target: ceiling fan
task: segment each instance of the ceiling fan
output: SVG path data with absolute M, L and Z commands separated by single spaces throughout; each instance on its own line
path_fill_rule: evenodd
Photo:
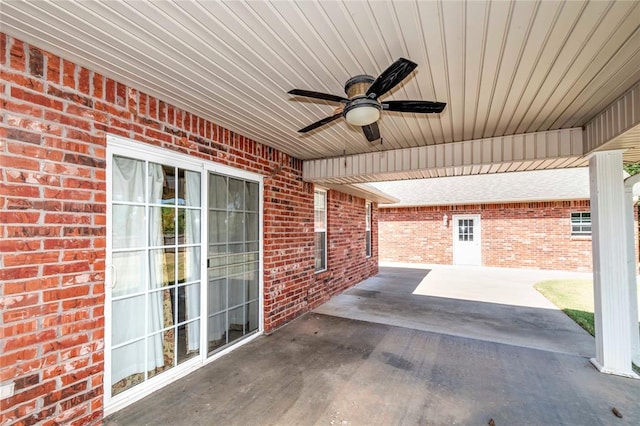
M 342 116 L 348 124 L 361 127 L 368 141 L 372 142 L 380 138 L 378 122 L 382 110 L 413 113 L 441 113 L 444 109 L 447 103 L 415 100 L 403 100 L 382 102 L 377 99 L 387 93 L 404 79 L 417 67 L 416 63 L 404 58 L 399 58 L 376 78 L 369 75 L 358 75 L 351 78 L 345 84 L 346 97 L 299 89 L 292 89 L 288 93 L 294 95 L 342 103 L 334 112 L 334 114 L 298 130 L 301 133 L 305 133 L 336 120 Z

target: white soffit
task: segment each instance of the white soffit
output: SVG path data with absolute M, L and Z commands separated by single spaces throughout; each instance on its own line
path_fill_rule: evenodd
M 416 1 L 346 1 L 123 1 L 67 1 L 1 0 L 0 5 L 0 28 L 3 32 L 212 121 L 235 132 L 304 160 L 395 150 L 578 127 L 584 125 L 640 80 L 640 1 Z M 286 91 L 296 88 L 341 95 L 347 78 L 364 73 L 376 76 L 400 56 L 416 61 L 418 68 L 382 100 L 421 99 L 448 103 L 442 115 L 404 114 L 384 111 L 379 125 L 385 144 L 367 142 L 360 129 L 350 127 L 341 120 L 301 136 L 297 130 L 331 114 L 337 104 L 294 100 Z
M 631 163 L 640 162 L 640 82 L 639 82 L 587 124 L 584 131 L 585 147 L 587 151 L 598 150 L 625 150 L 623 157 L 625 162 Z
M 581 128 L 561 130 L 483 139 L 454 143 L 348 156 L 317 160 L 308 160 L 303 162 L 303 179 L 317 183 L 351 184 L 356 183 L 436 177 L 471 175 L 517 171 L 578 167 L 588 165 L 588 160 L 583 159 L 583 133 Z
M 351 185 L 347 184 L 343 185 L 335 184 L 326 184 L 321 186 L 328 189 L 331 189 L 365 199 L 372 202 L 389 204 L 392 203 L 396 203 L 400 201 L 399 199 L 394 197 L 375 187 L 365 184 L 357 184 Z

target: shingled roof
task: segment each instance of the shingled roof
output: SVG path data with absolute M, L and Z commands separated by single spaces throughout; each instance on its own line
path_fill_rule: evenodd
M 400 200 L 396 203 L 380 205 L 380 207 L 394 207 L 492 203 L 589 199 L 589 169 L 583 168 L 560 169 L 463 176 L 370 183 L 370 185 L 391 196 Z

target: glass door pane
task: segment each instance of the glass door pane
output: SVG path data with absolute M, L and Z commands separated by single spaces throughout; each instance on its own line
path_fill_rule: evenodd
M 211 173 L 209 177 L 208 200 L 209 234 L 207 263 L 208 267 L 207 334 L 209 356 L 232 343 L 257 331 L 259 323 L 259 251 L 259 187 L 257 183 Z
M 114 285 L 111 291 L 111 395 L 115 396 L 199 354 L 200 350 L 200 319 L 201 209 L 201 174 L 169 165 L 114 155 L 112 162 L 112 188 L 110 202 L 112 207 L 111 260 L 114 270 Z

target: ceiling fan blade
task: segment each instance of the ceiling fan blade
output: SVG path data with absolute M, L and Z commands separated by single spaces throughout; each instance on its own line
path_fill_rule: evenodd
M 378 76 L 368 89 L 366 95 L 371 98 L 378 98 L 386 93 L 401 82 L 405 78 L 417 67 L 417 64 L 404 58 L 400 58 L 392 64 Z
M 341 117 L 343 113 L 337 113 L 333 115 L 325 118 L 309 125 L 297 131 L 300 133 L 305 133 L 310 131 L 321 126 L 331 122 Z
M 304 90 L 298 89 L 291 89 L 288 93 L 293 95 L 306 97 L 319 99 L 336 102 L 342 102 L 346 103 L 350 101 L 349 99 L 340 96 L 311 91 Z
M 378 122 L 375 122 L 371 124 L 366 126 L 362 126 L 362 129 L 368 141 L 371 142 L 380 139 L 380 134 L 379 127 L 377 123 Z
M 398 101 L 391 101 L 383 102 L 382 106 L 384 110 L 414 113 L 439 113 L 443 111 L 447 103 L 429 101 L 409 100 L 400 100 Z

